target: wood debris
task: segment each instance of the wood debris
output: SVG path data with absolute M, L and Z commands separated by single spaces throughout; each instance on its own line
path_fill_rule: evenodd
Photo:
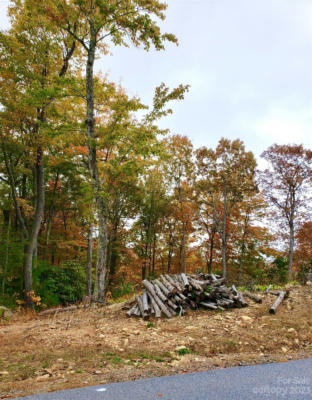
M 214 310 L 224 310 L 228 308 L 241 307 L 247 307 L 248 303 L 246 302 L 242 293 L 237 291 L 234 285 L 230 287 L 225 286 L 225 279 L 213 274 L 200 274 L 196 275 L 183 273 L 175 275 L 162 275 L 157 279 L 151 281 L 143 280 L 142 284 L 144 288 L 142 295 L 136 296 L 127 313 L 128 316 L 135 316 L 147 319 L 152 316 L 159 318 L 163 316 L 170 318 L 176 315 L 183 315 L 189 310 L 194 310 L 200 308 L 204 308 Z

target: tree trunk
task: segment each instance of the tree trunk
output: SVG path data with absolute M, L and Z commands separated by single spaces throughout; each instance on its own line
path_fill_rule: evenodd
M 293 221 L 291 221 L 290 225 L 290 229 L 289 248 L 289 259 L 288 276 L 289 280 L 291 280 L 293 271 L 292 272 L 293 266 L 293 258 L 294 246 L 295 236 L 294 229 L 294 225 Z
M 293 254 L 294 250 L 295 234 L 294 224 L 295 212 L 295 193 L 296 192 L 292 191 L 291 196 L 291 208 L 289 222 L 289 234 L 290 232 L 289 241 L 289 258 L 288 275 L 288 279 L 291 280 L 292 279 L 293 269 Z
M 153 243 L 152 260 L 152 271 L 153 277 L 155 273 L 155 269 L 156 255 L 156 233 L 154 233 Z
M 224 196 L 223 213 L 222 233 L 222 274 L 223 278 L 226 278 L 227 272 L 226 252 L 227 246 L 226 224 L 227 222 L 227 192 L 225 188 L 224 192 Z
M 211 274 L 212 272 L 213 253 L 214 249 L 214 243 L 215 233 L 216 233 L 214 229 L 212 229 L 210 237 L 210 242 L 209 257 L 209 261 L 207 266 L 208 272 L 208 274 Z
M 96 30 L 91 26 L 91 37 L 88 52 L 86 72 L 86 89 L 87 111 L 87 116 L 86 120 L 88 141 L 88 158 L 89 166 L 96 204 L 96 208 L 98 219 L 98 232 L 97 269 L 97 288 L 95 291 L 97 299 L 103 301 L 105 296 L 106 282 L 107 241 L 108 235 L 106 202 L 104 196 L 101 192 L 101 186 L 97 164 L 96 145 L 94 127 L 95 123 L 94 118 L 94 67 L 96 43 Z
M 51 202 L 49 209 L 47 220 L 46 235 L 46 240 L 45 249 L 44 258 L 47 263 L 48 260 L 48 256 L 47 258 L 49 244 L 51 231 L 53 218 L 54 201 L 57 187 L 59 178 L 59 172 L 57 172 L 54 183 L 52 195 Z
M 118 267 L 120 257 L 119 250 L 118 234 L 119 220 L 116 219 L 114 222 L 111 234 L 110 247 L 109 268 L 109 284 L 114 283 Z
M 88 235 L 88 242 L 87 261 L 87 295 L 91 300 L 92 290 L 92 260 L 93 240 L 93 232 L 92 225 L 90 225 Z
M 25 221 L 23 217 L 21 209 L 18 203 L 18 195 L 17 195 L 15 179 L 12 168 L 10 160 L 6 151 L 5 145 L 3 139 L 2 140 L 2 146 L 5 163 L 10 185 L 12 198 L 16 212 L 16 216 L 21 226 L 23 233 L 24 240 L 25 239 L 27 239 L 29 235 L 28 229 L 27 229 Z
M 167 268 L 167 273 L 170 273 L 171 269 L 172 253 L 172 246 L 170 242 L 169 245 L 168 253 Z
M 179 198 L 181 211 L 182 227 L 182 247 L 183 265 L 183 270 L 185 274 L 187 272 L 186 257 L 186 226 L 184 219 L 184 215 L 183 204 L 181 188 L 181 184 L 179 182 L 179 189 L 178 187 L 179 193 Z
M 10 243 L 11 223 L 11 213 L 9 210 L 7 220 L 4 226 L 6 231 L 5 234 L 7 235 L 3 235 L 4 240 L 5 244 L 5 254 L 3 266 L 3 271 L 2 290 L 2 296 L 3 294 L 4 296 L 6 283 L 8 266 L 9 257 Z M 4 209 L 3 212 L 5 212 Z
M 40 228 L 44 210 L 45 193 L 44 188 L 44 173 L 43 154 L 43 150 L 40 145 L 37 149 L 35 169 L 36 173 L 36 203 L 35 212 L 30 235 L 25 248 L 23 271 L 24 273 L 24 289 L 25 301 L 26 307 L 33 307 L 33 302 L 31 294 L 33 290 L 32 268 L 33 260 L 33 255 L 37 245 L 38 236 Z

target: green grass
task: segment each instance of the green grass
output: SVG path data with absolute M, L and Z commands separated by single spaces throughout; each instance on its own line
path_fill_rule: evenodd
M 177 354 L 181 356 L 188 354 L 190 354 L 193 352 L 190 349 L 186 348 L 182 348 L 177 350 L 176 349 Z

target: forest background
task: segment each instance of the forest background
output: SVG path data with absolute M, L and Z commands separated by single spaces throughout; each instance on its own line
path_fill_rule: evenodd
M 41 307 L 72 303 L 86 298 L 102 301 L 111 296 L 115 298 L 135 291 L 142 278 L 150 278 L 162 273 L 207 271 L 221 274 L 237 284 L 246 286 L 275 281 L 279 283 L 294 279 L 302 279 L 311 269 L 312 224 L 309 206 L 310 201 L 312 152 L 301 145 L 272 145 L 262 155 L 265 167 L 259 170 L 253 153 L 246 150 L 242 140 L 220 139 L 216 147 L 204 146 L 196 149 L 186 136 L 174 134 L 164 127 L 164 118 L 172 113 L 171 103 L 184 100 L 191 88 L 183 83 L 171 90 L 162 82 L 155 90 L 152 108 L 145 106 L 138 97 L 129 96 L 124 88 L 102 75 L 94 72 L 97 56 L 108 53 L 115 46 L 140 46 L 146 49 L 164 50 L 166 42 L 177 43 L 175 35 L 161 32 L 159 21 L 165 18 L 166 4 L 153 0 L 95 1 L 89 0 L 47 1 L 42 6 L 33 0 L 15 0 L 9 10 L 11 27 L 0 34 L 0 137 L 1 141 L 0 164 L 1 237 L 0 254 L 1 304 L 12 306 L 16 304 Z

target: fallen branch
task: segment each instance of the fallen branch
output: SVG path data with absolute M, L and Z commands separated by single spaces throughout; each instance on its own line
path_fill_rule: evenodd
M 288 297 L 289 293 L 289 291 L 280 291 L 279 294 L 278 298 L 276 300 L 269 310 L 270 314 L 275 314 L 277 309 L 281 303 L 282 303 L 284 299 Z
M 247 297 L 251 299 L 257 303 L 259 304 L 262 303 L 262 297 L 248 291 L 246 291 L 245 290 L 244 295 Z
M 68 312 L 77 310 L 81 309 L 88 308 L 92 305 L 88 304 L 84 304 L 86 305 L 76 306 L 70 306 L 68 307 L 51 309 L 43 311 L 38 314 L 40 316 L 48 315 L 56 313 L 64 312 Z

